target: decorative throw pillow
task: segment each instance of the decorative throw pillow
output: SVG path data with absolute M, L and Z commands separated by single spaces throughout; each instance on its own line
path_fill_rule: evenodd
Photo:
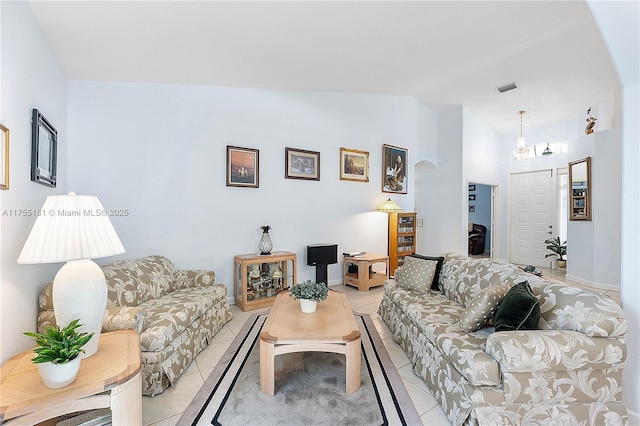
M 500 304 L 497 310 L 494 323 L 496 331 L 533 330 L 537 330 L 541 314 L 539 303 L 537 298 L 533 293 L 528 281 L 524 281 L 513 286 L 509 291 Z
M 495 313 L 500 303 L 509 291 L 512 286 L 509 284 L 501 284 L 487 287 L 479 292 L 470 302 L 460 319 L 460 327 L 467 332 L 473 332 L 478 330 L 488 323 Z
M 435 261 L 437 262 L 437 264 L 433 280 L 431 284 L 431 289 L 435 290 L 439 290 L 439 284 L 438 284 L 441 268 L 442 270 L 442 265 L 444 261 L 444 257 L 433 257 L 420 255 L 415 253 L 410 256 L 426 260 Z
M 421 259 L 414 257 L 406 256 L 402 268 L 402 273 L 396 276 L 396 283 L 401 287 L 419 292 L 425 293 L 429 291 L 432 284 L 433 278 L 436 272 L 437 262 L 435 261 Z

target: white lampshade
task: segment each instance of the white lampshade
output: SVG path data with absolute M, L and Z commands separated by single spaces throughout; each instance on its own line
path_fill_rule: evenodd
M 71 194 L 65 195 L 51 196 L 47 198 L 18 258 L 18 263 L 48 263 L 67 262 L 58 272 L 54 280 L 52 296 L 56 322 L 61 328 L 77 318 L 82 326 L 80 330 L 95 334 L 86 345 L 84 357 L 92 356 L 97 350 L 107 299 L 107 290 L 105 277 L 100 267 L 90 259 L 120 254 L 126 252 L 103 207 L 97 197 Z
M 377 211 L 389 213 L 394 212 L 400 212 L 402 209 L 395 202 L 390 199 L 386 201 L 380 206 L 375 210 Z
M 102 205 L 96 196 L 68 194 L 67 195 L 48 196 L 18 258 L 18 263 L 53 263 L 73 260 L 101 258 L 124 253 L 125 250 Z

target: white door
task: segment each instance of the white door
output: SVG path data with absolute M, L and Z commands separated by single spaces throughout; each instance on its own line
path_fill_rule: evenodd
M 556 223 L 555 214 L 556 194 L 554 190 L 553 170 L 544 170 L 532 172 L 512 174 L 510 185 L 510 256 L 511 262 L 524 265 L 533 265 L 539 267 L 549 267 L 550 261 L 544 257 L 548 253 L 544 241 L 548 238 L 555 236 L 553 225 Z

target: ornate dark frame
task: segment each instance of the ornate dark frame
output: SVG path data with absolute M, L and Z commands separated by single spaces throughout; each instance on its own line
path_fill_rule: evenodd
M 31 167 L 31 180 L 46 186 L 56 187 L 57 179 L 57 131 L 49 121 L 37 109 L 33 109 L 32 114 L 32 144 Z
M 299 179 L 320 181 L 320 152 L 304 150 L 300 149 L 285 147 L 285 179 Z M 314 166 L 311 172 L 304 171 L 304 172 L 299 171 L 294 168 L 294 157 L 300 157 L 311 160 Z

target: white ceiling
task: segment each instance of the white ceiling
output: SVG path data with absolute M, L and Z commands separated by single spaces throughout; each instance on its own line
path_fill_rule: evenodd
M 30 1 L 30 6 L 69 80 L 140 82 L 295 90 L 325 91 L 409 95 L 440 111 L 450 104 L 464 104 L 501 134 L 519 133 L 518 110 L 525 109 L 525 129 L 571 121 L 612 93 L 618 83 L 615 72 L 595 23 L 585 1 L 296 1 L 284 2 L 260 1 L 111 1 Z M 495 87 L 515 80 L 521 88 L 499 95 Z

